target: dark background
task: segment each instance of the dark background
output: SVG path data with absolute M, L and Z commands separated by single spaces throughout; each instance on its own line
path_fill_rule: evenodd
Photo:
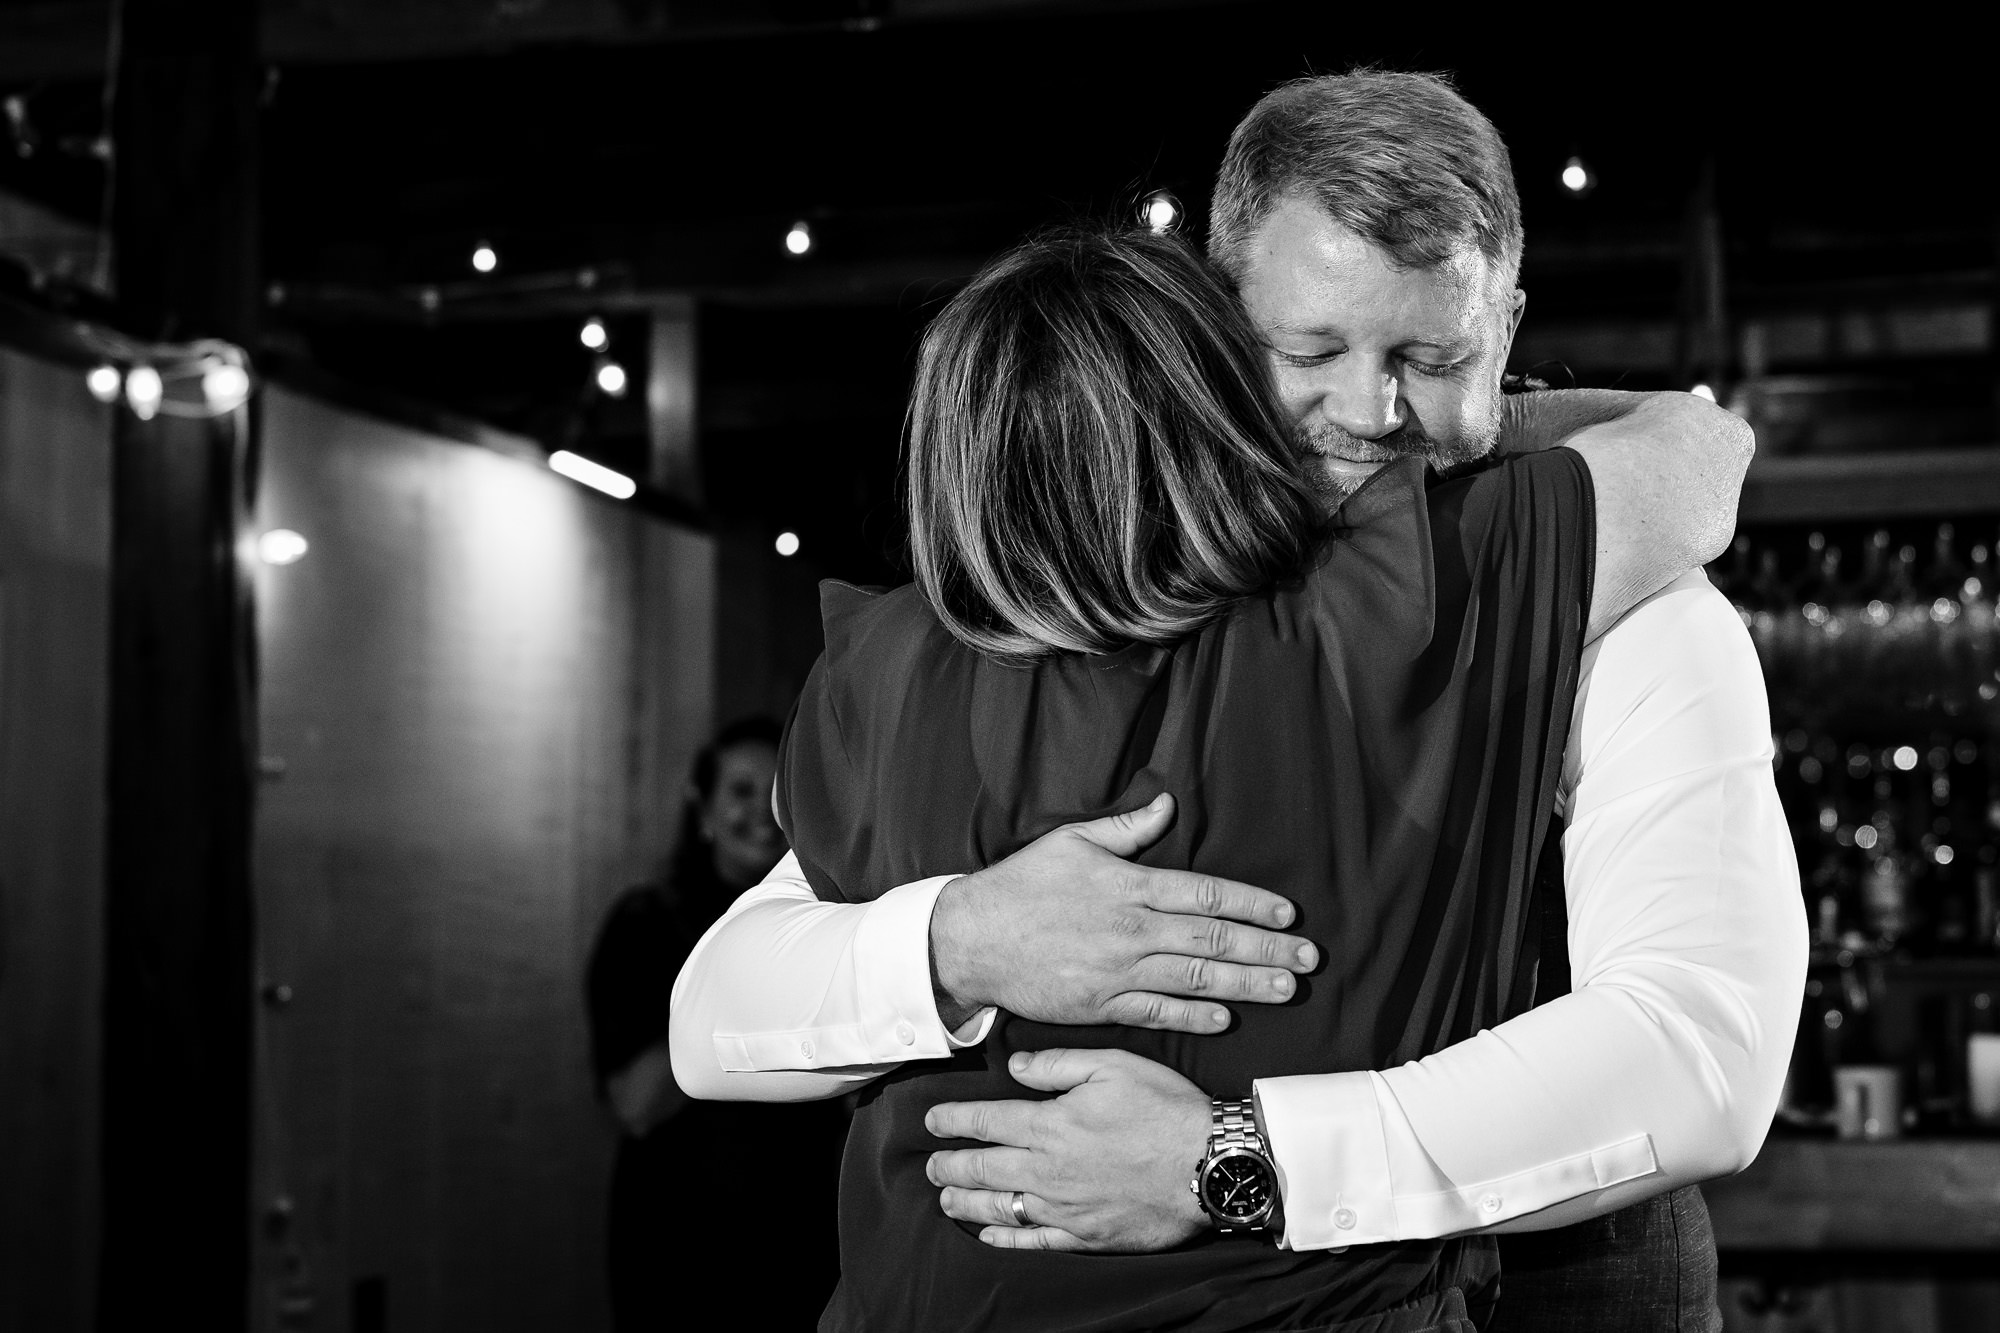
M 1690 218 L 1706 203 L 1719 225 L 1723 306 L 1732 329 L 1758 316 L 1862 321 L 1911 303 L 1991 310 L 1995 243 L 1992 115 L 1971 43 L 1936 34 L 1752 35 L 1677 14 L 1616 38 L 1535 14 L 1355 15 L 1320 4 L 655 3 L 266 4 L 261 221 L 265 348 L 643 473 L 644 395 L 596 395 L 576 326 L 594 312 L 609 320 L 615 357 L 642 374 L 648 308 L 665 294 L 698 301 L 701 449 L 709 514 L 732 531 L 798 531 L 813 569 L 870 583 L 899 578 L 895 445 L 912 346 L 929 314 L 976 265 L 1037 224 L 1125 212 L 1149 189 L 1173 190 L 1201 232 L 1213 170 L 1232 124 L 1257 96 L 1284 78 L 1366 64 L 1445 71 L 1500 125 L 1515 158 L 1527 228 L 1524 354 L 1560 356 L 1583 382 L 1648 387 L 1742 376 L 1740 345 L 1709 355 L 1686 344 L 1696 291 Z M 104 209 L 102 79 L 90 65 L 92 5 L 0 7 L 39 19 L 41 39 L 0 54 L 0 86 L 21 97 L 32 153 L 0 154 L 0 186 L 91 225 Z M 1990 341 L 1902 351 L 1840 345 L 1837 336 L 1771 352 L 1753 372 L 1841 377 L 1820 394 L 1861 398 L 1897 441 L 1931 444 L 1993 438 Z M 1579 199 L 1557 183 L 1570 155 L 1589 163 L 1599 184 Z M 801 218 L 818 243 L 803 260 L 785 254 L 781 238 Z M 498 249 L 500 269 L 483 279 L 468 262 L 481 240 Z M 1648 328 L 1667 353 L 1633 355 L 1634 332 Z
M 912 354 L 926 320 L 980 264 L 1040 224 L 1130 213 L 1149 191 L 1172 191 L 1197 238 L 1227 132 L 1258 95 L 1287 78 L 1366 64 L 1450 72 L 1509 141 L 1525 208 L 1527 312 L 1514 363 L 1586 384 L 1712 389 L 1758 429 L 1744 536 L 1799 571 L 1807 525 L 1851 546 L 1877 522 L 1920 544 L 1941 515 L 1959 517 L 1961 548 L 1991 541 L 1999 508 L 1991 56 L 1978 37 L 1875 14 L 1828 34 L 1753 29 L 1745 17 L 1651 11 L 1363 11 L 1322 4 L 973 0 L 0 0 L 0 969 L 9 1153 L 0 1157 L 10 1259 L 0 1254 L 0 1309 L 98 1311 L 103 1328 L 166 1307 L 205 1327 L 593 1327 L 603 1315 L 598 1264 L 607 1129 L 588 1095 L 578 976 L 603 904 L 665 847 L 689 753 L 720 720 L 786 707 L 818 651 L 817 579 L 900 580 L 897 443 Z M 245 347 L 262 388 L 253 414 L 145 422 L 84 392 L 86 369 L 208 335 Z M 1959 1181 L 1991 1177 L 1952 1160 L 1876 1173 L 1916 1199 L 1903 1214 L 1842 1190 L 1813 1204 L 1867 1248 L 1970 1227 Z M 550 450 L 572 448 L 647 482 L 622 508 L 542 470 Z M 308 529 L 313 554 L 288 570 L 228 558 L 248 522 Z M 602 317 L 632 390 L 603 394 L 577 330 Z M 695 401 L 691 436 L 646 403 L 667 380 Z M 649 367 L 691 318 L 694 366 Z M 1580 197 L 1557 182 L 1574 155 L 1598 182 Z M 782 239 L 803 220 L 817 244 L 793 258 Z

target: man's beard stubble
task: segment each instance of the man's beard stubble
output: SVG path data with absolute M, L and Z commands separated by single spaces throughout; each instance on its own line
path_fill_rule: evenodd
M 1325 421 L 1301 423 L 1294 433 L 1294 444 L 1303 463 L 1306 483 L 1330 513 L 1355 492 L 1363 482 L 1350 480 L 1310 462 L 1316 456 L 1331 455 L 1350 459 L 1390 461 L 1410 455 L 1423 459 L 1429 468 L 1442 476 L 1488 455 L 1497 441 L 1500 421 L 1497 405 L 1491 421 L 1475 432 L 1450 443 L 1439 442 L 1413 420 L 1389 434 L 1367 441 Z

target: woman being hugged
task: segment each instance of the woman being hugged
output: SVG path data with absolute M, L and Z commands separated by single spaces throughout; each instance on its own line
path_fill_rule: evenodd
M 1166 1065 L 1214 1098 L 1247 1099 L 1253 1077 L 1389 1068 L 1465 1039 L 1527 1007 L 1538 940 L 1528 876 L 1553 807 L 1591 590 L 1592 506 L 1588 469 L 1570 450 L 1540 452 L 1425 491 L 1418 459 L 1389 464 L 1323 522 L 1273 402 L 1265 348 L 1226 283 L 1176 238 L 1072 229 L 1035 239 L 988 267 L 928 330 L 909 417 L 909 506 L 916 584 L 881 595 L 825 585 L 826 653 L 806 685 L 780 757 L 778 814 L 816 894 L 829 901 L 862 901 L 889 886 L 993 863 L 1056 827 L 1175 796 L 1177 820 L 1142 860 L 1257 884 L 1290 898 L 1327 962 L 1285 1004 L 1246 1006 L 1235 1026 L 1212 1035 L 1048 1024 L 1001 1012 L 977 1047 L 890 1073 L 864 1098 L 850 1134 L 841 1187 L 842 1280 L 822 1329 L 1318 1329 L 1365 1319 L 1370 1330 L 1470 1328 L 1465 1311 L 1491 1298 L 1497 1269 L 1491 1239 L 1475 1237 L 1293 1253 L 1256 1231 L 1214 1232 L 1190 1195 L 1181 1244 L 1160 1254 L 1090 1256 L 996 1249 L 941 1213 L 924 1164 L 941 1144 L 923 1126 L 931 1106 L 1023 1096 L 1008 1057 L 1045 1048 L 1120 1048 Z

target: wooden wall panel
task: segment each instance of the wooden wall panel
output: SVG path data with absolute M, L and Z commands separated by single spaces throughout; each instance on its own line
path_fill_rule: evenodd
M 261 1010 L 258 1186 L 265 1205 L 287 1200 L 262 1222 L 252 1326 L 518 1331 L 603 1325 L 602 1214 L 612 1132 L 590 1093 L 581 973 L 604 906 L 667 850 L 682 774 L 713 713 L 713 555 L 705 538 L 664 528 L 531 465 L 276 392 L 266 398 L 259 526 L 295 528 L 312 544 L 299 564 L 259 571 L 262 748 L 266 759 L 255 842 L 263 977 L 290 996 Z
M 110 426 L 108 410 L 88 396 L 78 372 L 0 350 L 0 1328 L 80 1329 L 92 1326 L 98 1237 L 103 921 L 103 871 L 110 576 Z

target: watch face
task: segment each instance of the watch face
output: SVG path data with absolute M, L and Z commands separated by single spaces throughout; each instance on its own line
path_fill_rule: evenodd
M 1225 1225 L 1252 1224 L 1266 1219 L 1273 1210 L 1277 1189 L 1274 1171 L 1266 1159 L 1246 1149 L 1227 1149 L 1205 1163 L 1201 1178 L 1201 1199 L 1208 1211 Z

